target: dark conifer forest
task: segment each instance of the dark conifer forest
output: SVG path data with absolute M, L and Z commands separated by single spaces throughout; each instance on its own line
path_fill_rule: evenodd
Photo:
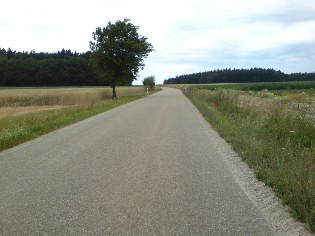
M 174 78 L 170 78 L 166 80 L 164 80 L 164 84 L 195 84 L 218 83 L 238 83 L 261 82 L 267 82 L 302 81 L 315 81 L 315 73 L 302 73 L 286 74 L 280 71 L 272 69 L 252 68 L 250 69 L 221 69 L 205 72 L 190 74 L 181 75 Z
M 70 50 L 61 49 L 63 50 L 53 53 L 49 53 L 30 51 L 17 52 L 11 49 L 4 49 L 0 48 L 0 86 L 67 86 L 99 86 L 110 85 L 107 81 L 96 73 L 89 63 L 91 52 L 89 51 L 83 53 L 73 52 Z M 302 81 L 315 81 L 315 73 L 298 73 L 288 74 L 272 69 L 252 68 L 250 69 L 220 69 L 204 72 L 190 74 L 186 74 L 164 80 L 164 84 L 194 84 L 217 83 L 237 83 L 260 82 Z M 132 84 L 117 84 L 128 86 Z
M 108 85 L 106 81 L 96 74 L 89 64 L 89 60 L 90 52 L 81 53 L 73 52 L 70 50 L 63 49 L 55 53 L 47 53 L 31 51 L 32 52 L 18 52 L 10 49 L 6 50 L 0 48 L 0 86 L 91 86 Z

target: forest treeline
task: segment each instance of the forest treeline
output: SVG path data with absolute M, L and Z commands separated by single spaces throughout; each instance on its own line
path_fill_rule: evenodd
M 47 53 L 31 51 L 32 52 L 17 52 L 10 49 L 7 50 L 0 48 L 0 86 L 90 86 L 109 85 L 104 79 L 100 78 L 92 68 L 89 63 L 90 52 L 81 53 L 73 52 L 70 50 L 63 49 L 55 53 Z
M 237 83 L 260 82 L 270 82 L 293 81 L 315 81 L 315 73 L 300 73 L 286 74 L 280 71 L 272 69 L 252 68 L 250 69 L 221 69 L 205 72 L 196 73 L 192 74 L 187 74 L 164 80 L 164 84 L 195 84 L 218 83 Z
M 0 48 L 0 86 L 97 86 L 110 85 L 107 81 L 99 76 L 93 69 L 89 63 L 90 51 L 82 53 L 75 52 L 63 49 L 57 52 L 49 53 L 30 51 L 17 52 L 10 49 L 4 49 Z M 211 71 L 182 75 L 164 80 L 164 84 L 193 84 L 216 83 L 236 83 L 259 82 L 301 81 L 315 81 L 315 73 L 298 73 L 288 74 L 272 69 L 253 68 L 249 69 L 220 69 Z M 128 84 L 117 84 L 120 85 L 131 85 L 130 82 L 125 81 L 121 83 L 130 83 Z

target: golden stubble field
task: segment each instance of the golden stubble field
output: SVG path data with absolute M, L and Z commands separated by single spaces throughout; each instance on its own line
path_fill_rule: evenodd
M 76 88 L 64 87 L 62 88 L 0 88 L 0 151 L 14 146 L 60 128 L 114 108 L 135 100 L 146 95 L 143 87 L 116 87 L 118 99 L 111 99 L 112 93 L 112 89 L 108 87 L 82 87 Z
M 111 99 L 112 89 L 108 87 L 84 87 L 82 88 L 4 88 L 0 89 L 0 119 L 6 117 L 13 116 L 17 116 L 40 111 L 59 109 L 72 106 L 88 106 L 98 104 Z M 117 87 L 117 93 L 119 97 L 134 95 L 138 93 L 143 93 L 143 87 Z

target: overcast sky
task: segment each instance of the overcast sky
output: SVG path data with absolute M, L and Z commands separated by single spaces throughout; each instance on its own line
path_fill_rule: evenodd
M 147 37 L 149 42 L 153 44 L 155 51 L 145 60 L 146 68 L 141 72 L 136 84 L 141 82 L 144 77 L 154 74 L 159 84 L 165 79 L 183 74 L 213 70 L 219 68 L 249 68 L 253 67 L 272 68 L 288 73 L 297 72 L 315 72 L 315 0 L 152 0 L 58 0 L 1 0 L 0 17 L 0 47 L 13 49 L 19 51 L 55 52 L 63 48 L 79 52 L 89 51 L 89 43 L 92 39 L 92 33 L 96 27 L 105 27 L 109 21 L 114 22 L 128 17 L 132 23 L 140 27 L 140 34 Z

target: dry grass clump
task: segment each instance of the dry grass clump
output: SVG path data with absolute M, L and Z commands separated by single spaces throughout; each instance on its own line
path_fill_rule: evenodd
M 273 108 L 274 104 L 273 99 L 267 98 L 261 98 L 249 95 L 244 94 L 240 94 L 242 95 L 239 95 L 237 100 L 239 108 L 240 107 L 245 108 L 250 108 L 255 110 L 259 110 L 267 112 L 271 110 Z
M 310 118 L 315 119 L 315 93 L 308 93 L 292 90 L 290 94 L 287 91 L 285 95 L 281 94 L 273 93 L 267 90 L 265 90 L 257 93 L 249 92 L 238 91 L 237 101 L 237 105 L 242 108 L 250 109 L 258 111 L 269 112 L 275 110 L 281 110 L 284 114 L 289 114 L 296 117 Z
M 286 96 L 289 101 L 302 102 L 303 102 L 307 100 L 309 96 L 307 94 L 303 93 L 292 93 L 294 94 L 289 94 Z

